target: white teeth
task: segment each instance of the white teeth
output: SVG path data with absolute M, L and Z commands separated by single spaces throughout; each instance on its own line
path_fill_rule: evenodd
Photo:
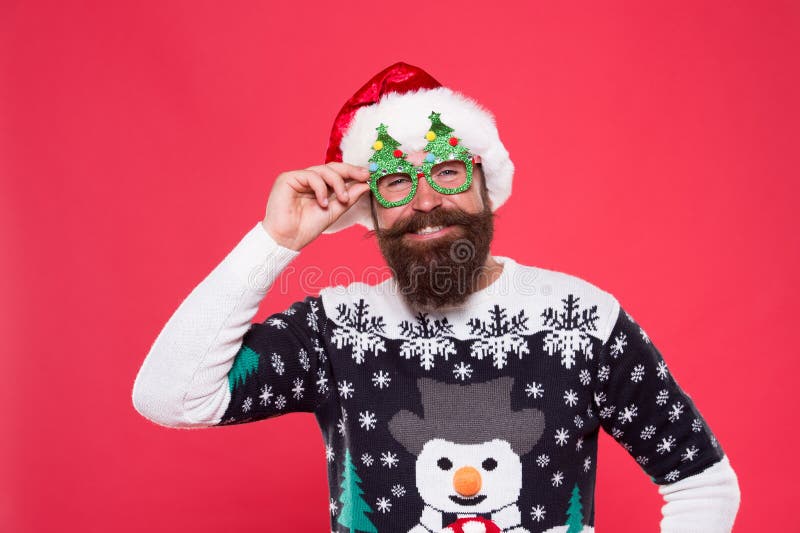
M 422 235 L 432 233 L 440 230 L 444 227 L 442 226 L 438 226 L 432 227 L 428 226 L 417 231 L 416 234 L 418 234 Z

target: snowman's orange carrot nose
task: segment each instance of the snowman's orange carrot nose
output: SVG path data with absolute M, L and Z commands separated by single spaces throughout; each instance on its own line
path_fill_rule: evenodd
M 481 474 L 473 467 L 469 466 L 465 466 L 458 469 L 454 474 L 453 483 L 455 489 L 460 495 L 469 497 L 479 493 L 481 486 Z

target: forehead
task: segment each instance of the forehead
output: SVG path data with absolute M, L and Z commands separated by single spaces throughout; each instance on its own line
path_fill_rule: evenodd
M 516 455 L 513 451 L 508 441 L 496 438 L 479 444 L 457 444 L 441 438 L 436 438 L 427 442 L 423 447 L 420 458 L 424 460 L 427 458 L 431 460 L 437 460 L 441 457 L 446 457 L 456 463 L 460 461 L 467 463 L 471 462 L 478 458 L 494 457 L 496 459 L 502 457 Z

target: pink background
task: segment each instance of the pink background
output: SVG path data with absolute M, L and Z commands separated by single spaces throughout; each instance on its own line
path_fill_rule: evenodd
M 321 163 L 331 122 L 341 103 L 371 75 L 399 59 L 417 65 L 493 109 L 517 170 L 513 196 L 499 211 L 493 252 L 529 264 L 573 273 L 615 294 L 647 331 L 718 437 L 739 477 L 743 498 L 735 532 L 785 531 L 798 521 L 793 488 L 800 474 L 797 455 L 798 149 L 798 62 L 800 15 L 797 2 L 553 2 L 365 3 L 360 9 L 332 8 L 325 2 L 26 2 L 0 1 L 0 281 L 4 387 L 0 387 L 0 530 L 17 532 L 260 531 L 327 531 L 329 518 L 323 443 L 313 415 L 291 414 L 266 423 L 193 431 L 162 429 L 135 413 L 130 396 L 134 376 L 160 329 L 185 296 L 262 216 L 273 179 L 281 171 Z M 598 477 L 596 527 L 605 532 L 657 531 L 662 499 L 638 465 L 608 435 L 602 434 Z M 324 285 L 334 267 L 345 265 L 359 277 L 364 266 L 384 265 L 376 244 L 356 228 L 324 236 L 305 248 L 293 267 L 321 267 Z M 296 274 L 264 300 L 258 320 L 305 295 Z

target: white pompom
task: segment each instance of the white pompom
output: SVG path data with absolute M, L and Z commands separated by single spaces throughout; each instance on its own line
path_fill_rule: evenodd
M 476 521 L 471 521 L 463 524 L 462 531 L 463 529 L 463 533 L 486 533 L 486 527 L 484 523 Z

